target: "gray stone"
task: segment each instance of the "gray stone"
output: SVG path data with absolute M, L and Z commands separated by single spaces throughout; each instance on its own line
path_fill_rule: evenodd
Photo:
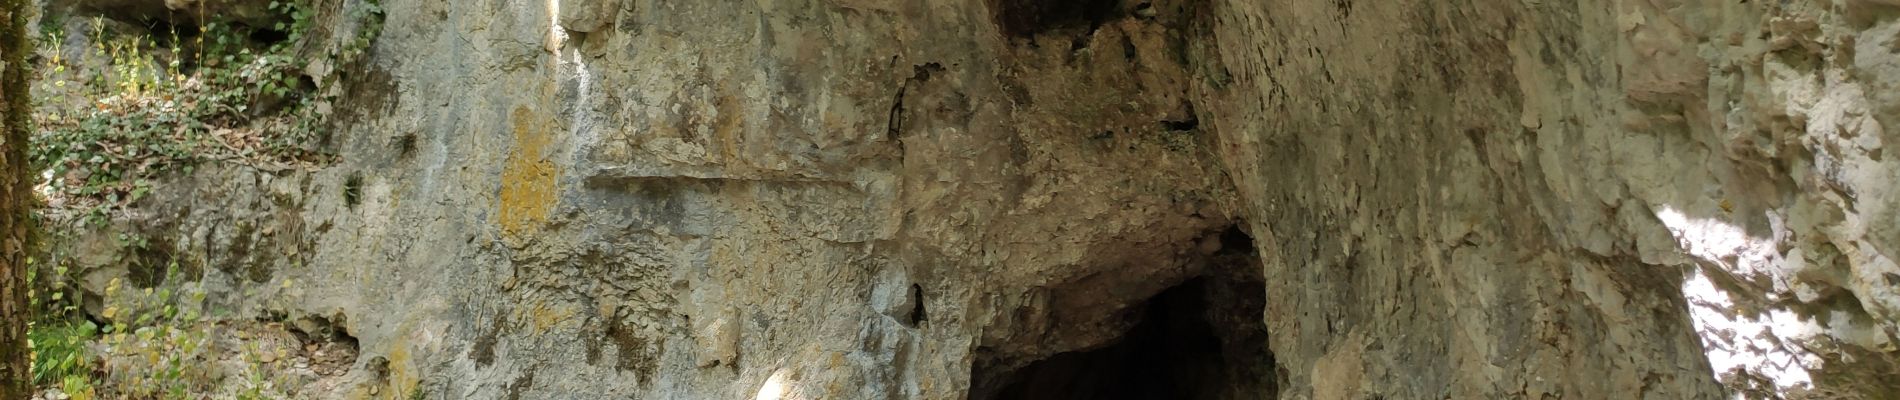
M 1883 155 L 1900 107 L 1895 13 L 1870 3 L 1690 1 L 1252 2 L 1153 1 L 1149 8 L 1062 6 L 1031 0 L 962 1 L 564 2 L 465 2 L 386 2 L 388 20 L 370 58 L 346 73 L 379 79 L 339 101 L 338 163 L 283 175 L 217 165 L 171 182 L 124 225 L 162 237 L 201 265 L 214 302 L 249 312 L 346 317 L 337 328 L 360 341 L 362 355 L 337 398 L 420 391 L 446 398 L 976 398 L 1047 391 L 1064 368 L 1061 358 L 1138 342 L 1152 322 L 1200 316 L 1222 355 L 1203 365 L 1207 398 L 1713 398 L 1893 394 L 1900 301 L 1894 158 Z M 341 195 L 352 176 L 362 183 L 359 205 Z

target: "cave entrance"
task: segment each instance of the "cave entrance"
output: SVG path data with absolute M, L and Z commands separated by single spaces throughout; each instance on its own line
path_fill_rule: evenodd
M 1284 376 L 1267 347 L 1267 332 L 1261 321 L 1265 298 L 1251 239 L 1236 228 L 1221 235 L 1226 245 L 1203 276 L 1193 278 L 1163 291 L 1129 310 L 1140 313 L 1139 321 L 1115 341 L 1101 348 L 1055 354 L 1011 372 L 1002 389 L 989 398 L 1001 400 L 1036 399 L 1182 399 L 1275 398 Z
M 1119 8 L 1121 0 L 991 0 L 990 8 L 1002 32 L 1008 36 L 1018 38 L 1031 38 L 1041 33 L 1065 29 L 1086 28 L 1092 30 L 1115 14 Z

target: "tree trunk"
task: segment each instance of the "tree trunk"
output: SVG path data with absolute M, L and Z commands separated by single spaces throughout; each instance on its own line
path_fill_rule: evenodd
M 25 28 L 32 6 L 27 0 L 0 0 L 0 131 L 0 187 L 0 399 L 26 399 L 31 397 L 30 351 L 26 342 L 28 314 L 25 257 L 30 221 L 29 213 L 33 200 L 26 156 L 31 106 L 28 82 L 31 70 L 26 63 L 27 55 L 31 50 Z

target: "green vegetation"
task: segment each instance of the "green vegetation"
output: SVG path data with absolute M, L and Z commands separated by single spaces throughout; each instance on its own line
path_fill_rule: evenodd
M 36 299 L 34 304 L 60 304 L 67 314 L 49 313 L 30 325 L 34 381 L 40 388 L 57 390 L 73 399 L 113 398 L 181 400 L 203 398 L 203 394 L 226 388 L 228 397 L 243 399 L 272 399 L 293 398 L 286 389 L 291 386 L 269 373 L 261 359 L 287 359 L 282 349 L 266 350 L 247 342 L 235 351 L 245 368 L 234 376 L 220 377 L 213 337 L 220 325 L 205 316 L 206 294 L 201 284 L 185 280 L 178 263 L 168 261 L 153 288 L 131 288 L 128 281 L 114 278 L 106 285 L 98 318 L 108 322 L 102 327 L 79 317 L 69 301 L 60 301 L 56 290 L 50 299 Z M 121 238 L 125 241 L 140 242 L 137 238 Z
M 194 390 L 208 386 L 213 382 L 202 357 L 210 338 L 202 329 L 195 329 L 200 317 L 195 307 L 179 306 L 203 304 L 204 292 L 189 284 L 127 291 L 122 281 L 115 279 L 107 287 L 105 296 L 108 304 L 101 316 L 112 322 L 104 328 L 99 342 L 103 367 L 118 370 L 102 383 L 118 392 L 122 397 L 139 398 L 184 399 Z M 174 263 L 166 274 L 175 276 L 177 269 Z
M 360 60 L 381 28 L 383 11 L 375 1 L 360 4 L 351 15 L 361 26 L 357 34 L 326 47 L 307 35 L 316 17 L 309 0 L 270 2 L 269 9 L 283 18 L 269 30 L 213 21 L 184 32 L 177 28 L 152 34 L 115 32 L 106 19 L 94 18 L 86 35 L 94 44 L 83 61 L 67 59 L 62 44 L 67 34 L 55 28 L 44 29 L 45 44 L 52 56 L 42 68 L 49 72 L 39 91 L 74 94 L 82 104 L 43 108 L 36 117 L 41 128 L 30 156 L 54 208 L 83 210 L 93 222 L 103 222 L 111 211 L 122 208 L 151 193 L 159 178 L 211 161 L 234 162 L 277 170 L 327 163 L 330 157 L 321 147 L 327 114 L 335 94 L 317 94 L 318 83 L 335 84 L 335 74 L 313 77 L 304 70 L 315 63 L 336 66 Z M 252 39 L 260 32 L 282 33 L 285 38 L 265 44 Z M 323 57 L 309 58 L 310 48 L 324 48 Z M 109 67 L 102 69 L 87 60 L 101 60 Z
M 84 321 L 72 322 L 61 321 L 53 323 L 35 323 L 29 331 L 29 342 L 33 349 L 32 372 L 34 384 L 44 387 L 58 387 L 63 392 L 76 397 L 83 393 L 89 395 L 92 391 L 90 377 L 93 372 L 93 364 L 86 347 L 97 335 L 97 329 L 92 323 Z
M 78 307 L 73 293 L 77 292 L 69 269 L 63 265 L 55 266 L 46 272 L 47 264 L 43 260 L 27 258 L 27 271 L 29 311 L 37 317 L 28 322 L 28 344 L 32 351 L 31 370 L 34 386 L 55 388 L 75 399 L 92 399 L 94 392 L 92 381 L 95 363 L 87 346 L 98 336 L 98 327 L 89 321 L 77 318 Z
M 96 17 L 79 24 L 46 23 L 41 26 L 41 79 L 34 83 L 38 104 L 29 158 L 38 176 L 37 188 L 57 216 L 82 218 L 86 226 L 101 227 L 120 211 L 157 190 L 166 177 L 189 173 L 209 163 L 231 163 L 271 170 L 306 168 L 330 161 L 324 145 L 329 110 L 339 94 L 337 68 L 361 64 L 383 24 L 383 10 L 375 0 L 278 0 L 268 5 L 280 22 L 266 28 L 221 21 L 155 30 Z M 117 262 L 131 266 L 132 276 L 111 279 L 102 293 L 87 293 L 79 284 L 89 271 L 78 271 L 67 256 L 47 255 L 27 261 L 29 308 L 35 317 L 29 324 L 34 385 L 72 398 L 197 399 L 215 391 L 217 398 L 288 398 L 292 383 L 278 381 L 261 360 L 284 360 L 283 349 L 265 350 L 247 343 L 239 348 L 215 348 L 214 333 L 232 329 L 205 314 L 205 292 L 195 270 L 185 271 L 172 259 L 144 260 L 134 255 L 149 246 L 143 238 L 121 235 L 119 244 L 125 253 Z M 315 23 L 337 24 L 341 19 L 345 37 L 313 37 Z M 235 353 L 247 368 L 219 373 L 218 356 Z M 319 14 L 317 10 L 349 10 L 341 16 Z M 66 26 L 86 26 L 83 32 L 64 32 Z M 61 48 L 69 43 L 87 43 L 84 49 Z M 41 232 L 50 240 L 60 233 Z M 350 7 L 327 7 L 344 1 Z
M 316 128 L 308 99 L 293 97 L 298 74 L 292 68 L 288 44 L 281 43 L 259 52 L 243 45 L 240 32 L 220 23 L 207 24 L 194 53 L 185 49 L 175 33 L 167 47 L 148 37 L 109 38 L 103 20 L 94 19 L 95 56 L 111 62 L 108 74 L 94 75 L 71 90 L 81 92 L 92 104 L 43 114 L 31 157 L 36 167 L 46 171 L 48 192 L 78 204 L 54 204 L 74 208 L 89 207 L 93 218 L 101 220 L 107 210 L 138 200 L 151 190 L 155 178 L 172 171 L 189 171 L 196 164 L 207 160 L 290 161 L 312 157 L 302 144 L 310 142 Z M 57 74 L 70 68 L 61 57 L 54 57 L 49 68 Z M 66 87 L 70 82 L 55 80 L 53 86 Z M 288 109 L 270 109 L 289 101 Z M 189 60 L 196 68 L 185 68 Z M 56 35 L 48 42 L 59 43 Z M 154 55 L 153 49 L 167 50 Z

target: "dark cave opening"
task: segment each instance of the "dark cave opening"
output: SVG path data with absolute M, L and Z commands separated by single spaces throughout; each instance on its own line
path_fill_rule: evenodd
M 1070 28 L 1087 28 L 1092 29 L 1116 13 L 1120 5 L 1120 0 L 993 0 L 991 9 L 1002 32 L 1007 36 L 1019 38 L 1030 38 L 1044 32 Z
M 1251 237 L 1237 227 L 1219 233 L 1222 248 L 1213 255 L 1206 273 L 1165 290 L 1129 310 L 1137 313 L 1139 321 L 1117 340 L 1101 348 L 1057 354 L 1013 371 L 993 399 L 1192 399 L 1275 398 L 1284 376 L 1267 346 L 1268 333 L 1262 321 L 1265 294 Z
M 1202 315 L 1206 307 L 1206 279 L 1197 278 L 1158 294 L 1146 304 L 1143 319 L 1114 344 L 1096 350 L 1062 353 L 1031 364 L 1017 371 L 1012 382 L 997 395 L 996 399 L 1210 399 L 1222 385 L 1222 343 L 1209 322 Z
M 1266 296 L 1260 261 L 1252 237 L 1240 223 L 1198 238 L 1203 254 L 1192 263 L 1199 264 L 1198 274 L 1116 312 L 1129 323 L 1119 336 L 1101 345 L 1018 362 L 980 360 L 972 365 L 971 399 L 1275 399 L 1287 377 L 1268 347 L 1268 332 L 1264 322 Z

